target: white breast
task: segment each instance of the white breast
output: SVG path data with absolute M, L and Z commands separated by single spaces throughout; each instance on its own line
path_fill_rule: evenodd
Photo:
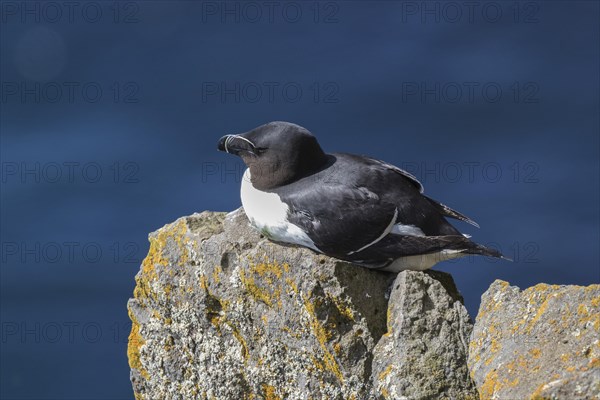
M 295 225 L 288 222 L 288 213 L 289 209 L 288 205 L 281 201 L 281 198 L 275 193 L 264 192 L 257 189 L 252 185 L 251 180 L 250 170 L 246 169 L 242 179 L 241 190 L 241 199 L 243 208 L 253 227 L 259 231 L 265 236 L 272 240 L 304 246 L 320 252 L 305 232 Z

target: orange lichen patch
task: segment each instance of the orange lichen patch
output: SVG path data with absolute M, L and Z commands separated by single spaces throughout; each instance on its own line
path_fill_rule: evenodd
M 336 376 L 341 383 L 344 379 L 341 370 L 334 356 L 328 348 L 327 344 L 332 337 L 332 333 L 325 328 L 319 321 L 316 314 L 315 304 L 308 299 L 304 299 L 304 304 L 305 308 L 308 313 L 310 320 L 310 326 L 313 333 L 319 343 L 324 355 L 323 356 L 323 361 L 322 365 Z
M 504 388 L 512 388 L 518 385 L 520 381 L 518 376 L 513 379 L 508 378 L 504 378 L 500 379 L 498 375 L 498 371 L 492 370 L 486 375 L 483 383 L 480 388 L 479 393 L 482 399 L 489 399 L 493 398 L 496 391 L 500 390 Z
M 298 286 L 297 286 L 296 282 L 289 278 L 286 278 L 285 281 L 295 294 L 298 294 L 299 292 Z
M 240 270 L 240 278 L 242 283 L 248 292 L 256 301 L 260 301 L 270 307 L 277 305 L 280 309 L 282 305 L 281 300 L 282 283 L 281 280 L 283 272 L 281 267 L 278 263 L 272 262 L 257 263 L 259 264 L 250 263 L 247 272 L 244 269 Z M 265 283 L 267 287 L 263 287 Z
M 535 372 L 541 368 L 538 366 L 533 366 L 532 364 L 531 356 L 526 357 L 519 355 L 515 360 L 511 362 L 506 365 L 506 369 L 510 374 L 518 376 L 520 373 Z M 535 350 L 530 350 L 530 354 L 539 354 L 541 351 L 533 349 Z
M 498 377 L 498 373 L 496 370 L 492 370 L 485 376 L 483 384 L 479 388 L 480 395 L 482 399 L 491 399 L 496 391 L 499 389 Z
M 264 383 L 261 386 L 262 389 L 264 394 L 264 399 L 267 400 L 281 400 L 281 397 L 278 396 L 275 387 Z
M 339 356 L 341 354 L 342 348 L 341 344 L 339 343 L 335 343 L 333 346 L 334 351 L 337 356 Z
M 499 301 L 487 301 L 483 303 L 482 302 L 478 315 L 480 317 L 490 312 L 494 311 L 500 306 L 501 302 Z M 494 284 L 497 283 L 500 285 L 500 291 L 503 291 L 510 287 L 509 283 L 504 281 L 498 280 L 496 280 Z
M 389 399 L 390 397 L 390 395 L 387 389 L 385 388 L 381 388 L 381 393 L 385 399 Z
M 534 392 L 532 394 L 530 398 L 530 400 L 546 400 L 548 399 L 540 394 L 546 389 L 547 385 L 547 383 L 542 383 L 542 384 L 538 386 Z
M 166 247 L 169 240 L 174 241 L 180 251 L 178 259 L 174 261 L 182 265 L 188 262 L 189 257 L 189 253 L 186 247 L 190 240 L 187 236 L 187 226 L 184 219 L 180 220 L 159 230 L 149 238 L 150 244 L 148 253 L 142 263 L 140 272 L 136 277 L 136 286 L 134 290 L 134 297 L 138 299 L 144 299 L 148 298 L 157 299 L 157 294 L 151 289 L 151 283 L 157 280 L 156 266 L 167 266 L 172 260 L 168 260 L 164 255 L 163 251 Z
M 287 333 L 291 336 L 295 338 L 299 339 L 303 336 L 302 335 L 301 331 L 295 330 L 293 330 L 287 326 L 284 326 L 280 329 L 283 331 Z
M 275 262 L 267 262 L 260 263 L 256 264 L 250 264 L 250 269 L 255 273 L 259 275 L 264 277 L 269 284 L 273 284 L 273 277 L 278 278 L 276 279 L 281 279 L 283 273 L 282 268 L 285 269 L 285 264 L 282 266 Z
M 521 327 L 525 325 L 526 321 L 526 320 L 521 318 L 513 322 L 513 324 L 511 327 L 511 334 L 514 335 L 518 333 Z
M 201 274 L 199 280 L 200 278 L 200 287 L 206 291 L 208 292 L 209 288 L 208 280 L 206 276 L 207 275 Z
M 483 383 L 480 388 L 480 393 L 481 399 L 491 399 L 497 391 L 518 386 L 520 382 L 520 378 L 525 374 L 536 373 L 541 369 L 541 365 L 535 365 L 531 360 L 530 356 L 526 357 L 519 355 L 517 359 L 505 365 L 499 370 L 491 370 L 485 377 Z M 534 349 L 530 351 L 533 357 L 538 358 L 534 355 L 539 353 L 539 350 Z
M 485 364 L 486 366 L 490 364 L 495 358 L 497 353 L 502 347 L 500 339 L 502 332 L 498 330 L 495 324 L 491 324 L 488 328 L 487 335 L 490 339 L 490 356 L 486 359 Z M 477 344 L 481 347 L 481 342 Z
M 390 364 L 379 374 L 378 379 L 380 381 L 384 380 L 392 371 L 394 365 Z
M 495 325 L 491 324 L 488 330 L 490 336 L 492 336 L 490 347 L 490 352 L 492 353 L 496 353 L 501 347 L 499 341 L 495 338 L 499 337 L 498 331 Z
M 311 354 L 310 356 L 313 363 L 313 364 L 317 370 L 321 371 L 325 371 L 326 369 L 323 363 L 313 355 Z M 314 370 L 313 368 L 312 370 Z
M 212 276 L 213 276 L 213 280 L 215 284 L 219 284 L 220 282 L 220 273 L 222 272 L 222 268 L 220 265 L 216 265 L 214 268 Z
M 328 295 L 328 299 L 329 297 L 331 299 L 342 316 L 351 321 L 355 321 L 353 310 L 342 300 L 338 297 Z
M 149 374 L 142 365 L 140 355 L 140 349 L 142 345 L 144 345 L 145 341 L 140 333 L 140 328 L 139 324 L 137 320 L 130 310 L 128 312 L 130 318 L 132 322 L 132 328 L 128 340 L 128 344 L 127 351 L 128 361 L 130 368 L 138 370 L 145 379 L 149 379 Z
M 481 360 L 481 352 L 477 352 L 473 359 L 474 359 L 474 363 L 479 363 Z M 469 345 L 469 349 L 473 349 L 475 345 L 475 342 L 473 341 L 471 341 Z
M 577 311 L 577 315 L 579 316 L 578 325 L 584 327 L 589 324 L 590 324 L 596 332 L 600 331 L 600 311 L 598 310 L 592 309 L 588 306 L 584 304 L 579 304 Z M 594 302 L 592 300 L 590 303 Z
M 392 305 L 391 305 L 387 307 L 386 316 L 386 322 L 387 332 L 383 334 L 383 337 L 388 337 L 392 335 L 392 315 L 391 311 Z
M 549 298 L 546 298 L 539 307 L 537 312 L 533 319 L 529 322 L 527 326 L 526 331 L 528 334 L 533 328 L 537 322 L 545 312 L 548 306 Z
M 530 295 L 536 293 L 544 293 L 546 292 L 555 293 L 561 289 L 561 285 L 551 285 L 543 283 L 541 283 L 534 286 L 528 288 L 523 291 L 524 296 L 525 295 Z
M 241 334 L 238 328 L 231 323 L 230 321 L 226 320 L 225 323 L 232 329 L 232 333 L 233 335 L 240 344 L 242 347 L 242 356 L 244 360 L 244 363 L 247 363 L 249 356 L 249 350 L 247 344 L 245 340 Z
M 142 263 L 140 273 L 135 277 L 136 285 L 134 292 L 134 297 L 138 299 L 152 298 L 156 300 L 157 297 L 149 284 L 157 279 L 157 275 L 155 269 L 155 265 L 167 266 L 168 262 L 162 255 L 162 249 L 157 245 L 155 240 L 150 240 L 150 246 L 148 254 Z

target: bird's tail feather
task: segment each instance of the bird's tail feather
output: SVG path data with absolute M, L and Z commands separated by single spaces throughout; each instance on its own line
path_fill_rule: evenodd
M 471 242 L 473 246 L 466 250 L 465 253 L 497 258 L 504 259 L 509 261 L 513 261 L 513 260 L 505 256 L 499 251 L 495 249 L 491 248 L 472 242 Z
M 448 217 L 463 221 L 468 223 L 478 228 L 479 228 L 479 224 L 470 218 L 459 212 L 451 208 L 446 205 L 431 198 L 426 196 L 424 196 L 442 215 Z

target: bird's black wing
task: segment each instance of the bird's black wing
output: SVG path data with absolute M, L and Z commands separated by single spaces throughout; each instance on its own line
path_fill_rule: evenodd
M 278 193 L 282 199 L 289 207 L 288 220 L 302 229 L 311 239 L 317 248 L 326 254 L 342 259 L 350 253 L 357 251 L 389 233 L 397 217 L 398 212 L 394 204 L 385 202 L 377 195 L 365 187 L 343 185 L 329 182 L 328 184 L 315 184 L 305 189 L 297 189 Z
M 383 161 L 368 157 L 363 157 L 366 162 L 367 160 L 370 164 L 375 165 L 381 168 L 402 176 L 410 182 L 414 187 L 418 189 L 419 193 L 424 193 L 424 188 L 420 181 L 412 174 L 407 171 L 400 168 L 394 165 L 387 163 Z
M 406 171 L 395 166 L 376 159 L 367 158 L 371 163 L 394 173 L 399 174 L 405 178 L 417 188 L 422 196 L 437 212 L 443 216 L 463 221 L 479 228 L 479 226 L 475 221 L 461 213 L 451 208 L 444 204 L 424 195 L 424 187 L 415 176 Z

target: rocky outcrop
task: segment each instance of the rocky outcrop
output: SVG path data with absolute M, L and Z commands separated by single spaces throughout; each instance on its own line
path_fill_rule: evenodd
M 466 368 L 467 344 L 472 325 L 449 275 L 441 273 L 404 272 L 397 275 L 368 270 L 302 249 L 273 244 L 250 229 L 244 213 L 240 210 L 230 214 L 205 212 L 182 218 L 150 235 L 150 250 L 136 278 L 136 287 L 128 308 L 133 323 L 128 350 L 132 384 L 137 399 L 330 399 L 471 398 L 477 395 Z M 392 305 L 388 310 L 388 297 Z
M 422 272 L 406 271 L 396 275 L 365 269 L 302 249 L 273 244 L 250 228 L 242 210 L 228 214 L 205 212 L 182 218 L 150 234 L 150 249 L 136 277 L 135 297 L 127 303 L 132 324 L 128 348 L 132 384 L 137 399 L 395 399 L 600 399 L 600 285 L 583 287 L 538 285 L 523 291 L 497 280 L 484 295 L 474 329 L 450 275 L 434 271 Z
M 582 286 L 563 286 L 540 284 L 523 291 L 502 281 L 496 281 L 482 297 L 482 301 L 470 344 L 469 361 L 472 377 L 476 381 L 482 399 L 600 399 L 600 285 Z
M 374 352 L 373 380 L 375 392 L 388 399 L 478 399 L 478 393 L 470 377 L 467 366 L 468 342 L 472 327 L 471 319 L 462 303 L 462 298 L 449 275 L 441 272 L 433 271 L 426 273 L 411 271 L 404 271 L 398 275 L 394 283 L 389 301 L 387 331 L 376 346 Z

